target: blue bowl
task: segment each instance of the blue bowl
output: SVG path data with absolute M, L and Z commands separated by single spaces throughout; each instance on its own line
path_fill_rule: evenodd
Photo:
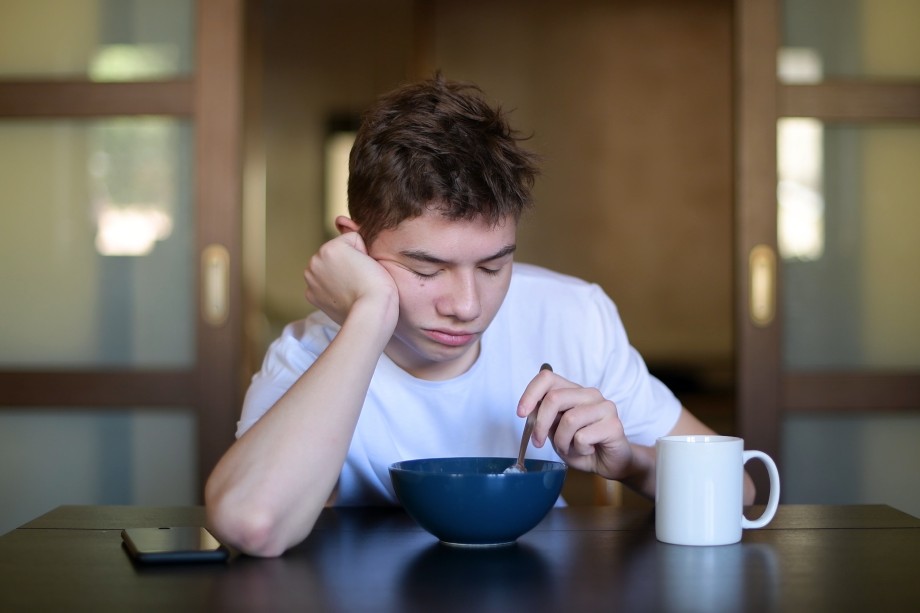
M 504 474 L 504 470 L 514 464 L 514 458 L 480 457 L 407 460 L 391 464 L 389 471 L 396 495 L 408 514 L 423 528 L 447 544 L 470 546 L 491 546 L 509 544 L 536 526 L 553 506 L 561 492 L 566 473 L 566 465 L 560 462 L 525 459 L 526 472 Z

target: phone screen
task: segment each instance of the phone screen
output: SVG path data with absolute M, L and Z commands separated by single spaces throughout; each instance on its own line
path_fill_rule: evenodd
M 212 562 L 225 561 L 229 555 L 228 550 L 204 527 L 166 527 L 162 528 L 129 528 L 121 532 L 126 549 L 133 559 L 143 563 L 167 563 Z

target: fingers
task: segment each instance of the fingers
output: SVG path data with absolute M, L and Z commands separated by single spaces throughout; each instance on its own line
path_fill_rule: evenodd
M 548 439 L 558 454 L 571 466 L 583 470 L 607 474 L 616 474 L 620 458 L 629 447 L 615 404 L 602 396 L 596 388 L 552 388 L 544 398 L 540 408 L 534 430 L 533 443 L 536 447 L 543 447 Z
M 581 387 L 552 372 L 540 372 L 527 386 L 518 405 L 518 415 L 523 417 L 537 409 L 537 416 L 531 441 L 535 447 L 543 447 L 548 439 L 558 454 L 568 465 L 581 470 L 596 473 L 609 479 L 623 478 L 631 462 L 632 452 L 615 404 L 603 396 L 598 389 Z
M 348 232 L 335 239 L 340 240 L 363 254 L 367 255 L 368 253 L 366 246 L 361 235 L 357 232 Z
M 302 276 L 306 284 L 304 294 L 310 303 L 327 314 L 340 325 L 353 305 L 362 296 L 370 296 L 380 304 L 389 304 L 391 296 L 397 293 L 393 279 L 381 265 L 368 255 L 363 239 L 357 232 L 347 232 L 323 244 L 311 258 Z
M 568 385 L 553 388 L 546 392 L 540 407 L 534 430 L 534 444 L 541 447 L 551 436 L 555 446 L 568 449 L 577 432 L 594 423 L 616 415 L 614 404 L 604 399 L 598 390 L 591 388 L 583 388 L 565 381 Z
M 624 431 L 613 403 L 602 398 L 599 402 L 595 401 L 579 404 L 559 414 L 554 426 L 549 433 L 554 447 L 562 457 L 577 456 L 587 456 L 595 454 L 599 448 L 613 447 L 626 440 Z
M 531 413 L 543 399 L 549 390 L 555 388 L 577 388 L 580 387 L 555 374 L 548 368 L 543 368 L 526 387 L 518 404 L 517 413 L 520 417 L 525 417 Z

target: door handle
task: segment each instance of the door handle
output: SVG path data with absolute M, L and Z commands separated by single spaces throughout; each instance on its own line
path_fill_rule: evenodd
M 220 326 L 227 320 L 229 308 L 229 252 L 223 245 L 211 244 L 203 249 L 201 259 L 201 303 L 202 317 L 206 323 L 212 326 Z
M 750 291 L 749 300 L 749 313 L 751 321 L 755 326 L 764 327 L 770 324 L 775 317 L 776 301 L 776 258 L 775 251 L 768 245 L 760 244 L 752 248 L 749 257 Z

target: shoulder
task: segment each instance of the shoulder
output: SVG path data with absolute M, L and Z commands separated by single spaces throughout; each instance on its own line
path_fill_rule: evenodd
M 616 308 L 613 302 L 600 286 L 577 277 L 561 273 L 527 263 L 515 263 L 511 283 L 506 301 L 509 308 L 516 311 L 521 310 L 543 311 L 545 313 L 557 313 L 567 316 L 574 310 L 582 312 L 587 316 L 602 314 L 606 317 L 616 314 Z
M 330 343 L 338 329 L 337 325 L 321 312 L 317 312 L 304 319 L 287 324 L 279 337 L 273 341 L 266 352 L 261 368 L 253 377 L 245 397 L 237 431 L 238 438 L 270 409 L 309 367 Z
M 269 353 L 276 351 L 280 352 L 301 351 L 318 355 L 326 348 L 337 333 L 340 327 L 322 312 L 317 311 L 303 319 L 287 324 L 280 335 L 272 344 Z
M 579 368 L 589 363 L 599 367 L 609 358 L 610 351 L 625 350 L 628 343 L 616 307 L 600 286 L 575 277 L 532 265 L 515 263 L 511 285 L 505 300 L 490 329 L 491 339 L 498 339 L 524 353 L 545 356 L 546 361 L 551 357 L 562 365 L 570 361 Z M 584 384 L 597 381 L 597 372 L 581 372 L 580 382 Z M 526 356 L 521 358 L 528 369 L 535 370 Z
M 340 327 L 321 312 L 315 312 L 306 318 L 287 324 L 280 336 L 273 341 L 266 352 L 261 370 L 256 376 L 291 383 L 306 370 L 329 345 Z
M 552 287 L 563 289 L 583 289 L 593 286 L 583 279 L 531 264 L 516 261 L 513 265 L 512 278 L 512 287 L 519 286 L 527 288 Z

